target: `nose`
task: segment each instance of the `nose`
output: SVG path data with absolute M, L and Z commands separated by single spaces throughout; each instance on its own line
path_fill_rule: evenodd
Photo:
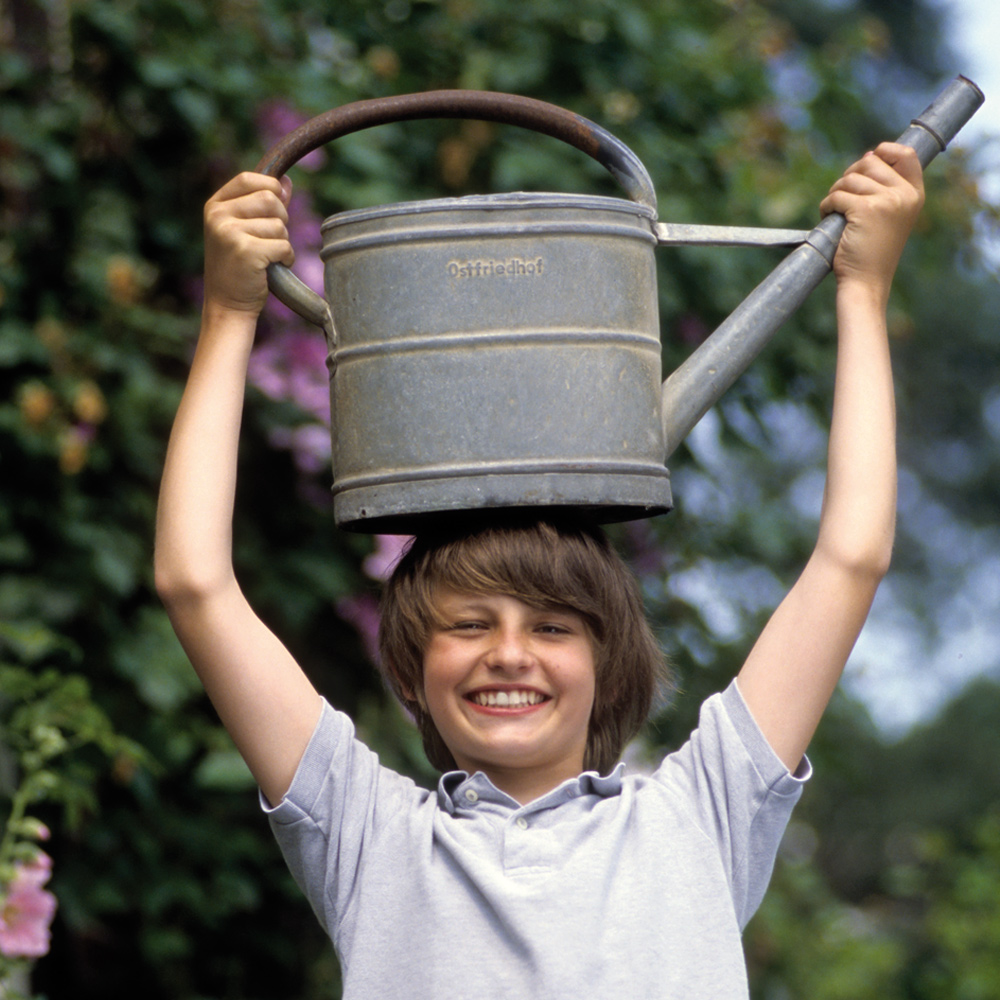
M 534 656 L 528 639 L 519 628 L 498 628 L 494 635 L 494 639 L 487 653 L 487 666 L 499 671 L 518 672 L 529 668 L 534 663 Z

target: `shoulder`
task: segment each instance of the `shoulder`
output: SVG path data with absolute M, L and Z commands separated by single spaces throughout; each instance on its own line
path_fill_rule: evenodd
M 794 776 L 773 750 L 751 713 L 734 679 L 726 689 L 710 696 L 700 707 L 698 726 L 681 748 L 667 756 L 654 774 L 657 779 L 695 788 L 699 793 L 708 793 L 711 788 L 721 786 L 731 791 L 741 788 L 753 798 L 771 795 L 798 797 L 812 770 L 806 760 Z
M 297 822 L 305 816 L 326 824 L 338 816 L 371 814 L 379 805 L 391 801 L 400 806 L 405 800 L 422 801 L 428 794 L 412 780 L 383 765 L 377 754 L 357 737 L 354 724 L 346 714 L 334 708 L 324 698 L 318 721 L 297 769 L 291 785 L 282 802 L 272 808 L 264 804 L 271 823 L 280 825 Z

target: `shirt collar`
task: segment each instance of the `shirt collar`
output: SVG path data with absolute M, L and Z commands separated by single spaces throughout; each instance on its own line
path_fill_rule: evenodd
M 485 801 L 517 809 L 522 808 L 518 802 L 495 786 L 483 772 L 477 772 L 470 776 L 465 770 L 453 770 L 442 775 L 438 783 L 438 799 L 440 807 L 453 815 L 457 808 L 469 806 L 468 792 L 475 792 L 475 801 Z M 587 771 L 575 778 L 568 779 L 529 805 L 532 809 L 551 808 L 573 799 L 587 795 L 595 795 L 602 798 L 614 797 L 621 792 L 625 767 L 624 762 L 619 762 L 609 774 L 602 776 L 596 771 Z

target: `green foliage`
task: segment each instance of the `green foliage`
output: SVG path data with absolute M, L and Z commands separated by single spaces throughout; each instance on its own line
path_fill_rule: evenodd
M 326 942 L 284 870 L 255 804 L 248 776 L 201 693 L 151 589 L 151 540 L 159 469 L 197 323 L 201 204 L 220 184 L 264 154 L 264 111 L 274 102 L 307 116 L 349 101 L 444 86 L 510 90 L 556 102 L 613 129 L 640 155 L 657 183 L 662 219 L 807 227 L 822 194 L 847 163 L 881 138 L 895 136 L 946 76 L 927 3 L 545 0 L 526 5 L 492 0 L 345 0 L 323 9 L 286 0 L 23 0 L 6 6 L 0 77 L 0 643 L 11 666 L 50 680 L 86 676 L 79 719 L 105 717 L 151 764 L 117 754 L 109 776 L 83 754 L 59 759 L 62 812 L 50 816 L 60 909 L 52 959 L 39 965 L 36 983 L 54 996 L 131 997 L 138 981 L 152 1000 L 337 996 L 336 971 Z M 703 695 L 723 685 L 811 543 L 813 496 L 831 380 L 833 337 L 829 291 L 819 292 L 672 462 L 678 510 L 660 523 L 623 526 L 614 535 L 638 568 L 653 612 L 681 679 L 683 698 L 650 729 L 656 747 L 680 742 Z M 387 762 L 432 781 L 416 740 L 378 685 L 344 599 L 369 595 L 361 564 L 370 542 L 334 532 L 324 473 L 303 472 L 272 440 L 314 418 L 254 390 L 247 401 L 236 531 L 237 571 L 251 600 L 333 702 L 351 712 Z M 988 335 L 998 299 L 968 243 L 978 198 L 966 163 L 952 152 L 930 172 L 928 212 L 899 277 L 894 317 L 904 455 L 916 478 L 974 524 L 992 517 L 1000 474 L 1000 444 L 980 406 L 1000 349 Z M 617 193 L 613 180 L 578 150 L 514 129 L 461 121 L 387 125 L 333 143 L 320 170 L 293 169 L 296 188 L 319 213 L 433 195 L 526 188 Z M 821 841 L 813 861 L 782 870 L 762 921 L 761 995 L 861 996 L 865 976 L 890 996 L 903 959 L 897 925 L 858 936 L 834 851 Z M 661 250 L 658 260 L 665 366 L 672 369 L 779 259 L 773 251 Z M 866 783 L 865 763 L 883 753 L 872 731 L 846 723 L 846 708 L 820 742 L 830 814 L 852 789 L 877 799 L 889 777 Z M 931 560 L 924 527 L 908 536 L 905 521 L 898 565 L 920 583 L 910 596 L 919 609 Z M 947 468 L 934 457 L 966 444 L 979 460 Z M 943 931 L 919 946 L 947 949 Z M 805 929 L 817 927 L 816 948 L 805 950 Z
M 104 712 L 92 700 L 89 684 L 84 677 L 38 666 L 31 670 L 0 663 L 0 715 L 4 751 L 10 756 L 16 788 L 11 794 L 11 807 L 5 822 L 0 858 L 19 857 L 16 842 L 21 839 L 36 840 L 39 820 L 25 813 L 36 802 L 60 802 L 65 819 L 70 829 L 78 828 L 84 816 L 97 808 L 94 792 L 97 776 L 93 763 L 65 762 L 61 759 L 84 747 L 91 745 L 122 768 L 134 768 L 147 761 L 139 745 L 118 735 Z M 0 869 L 0 881 L 10 876 Z

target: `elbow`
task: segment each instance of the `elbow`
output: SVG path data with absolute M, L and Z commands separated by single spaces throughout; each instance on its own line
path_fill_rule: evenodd
M 174 609 L 188 607 L 209 601 L 226 587 L 227 581 L 222 575 L 212 572 L 208 566 L 195 561 L 179 563 L 175 560 L 167 557 L 158 548 L 154 556 L 154 585 L 157 595 L 169 613 Z
M 876 587 L 888 573 L 892 558 L 895 533 L 895 518 L 891 517 L 878 520 L 869 518 L 848 520 L 842 518 L 822 523 L 816 545 L 816 550 L 829 565 L 858 580 L 871 580 Z
M 877 588 L 890 569 L 893 548 L 891 535 L 885 538 L 869 540 L 868 544 L 823 546 L 822 541 L 817 549 L 824 554 L 829 563 L 839 568 L 841 572 L 859 581 L 867 581 L 872 588 Z

